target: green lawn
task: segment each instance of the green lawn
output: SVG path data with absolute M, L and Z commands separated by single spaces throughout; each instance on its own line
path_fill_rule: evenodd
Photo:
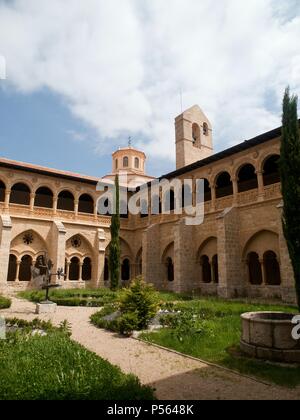
M 297 308 L 277 305 L 253 304 L 219 300 L 213 299 L 200 299 L 189 302 L 183 302 L 175 305 L 175 309 L 180 311 L 184 314 L 190 313 L 196 317 L 194 322 L 195 326 L 195 332 L 187 332 L 186 328 L 183 333 L 178 333 L 178 329 L 164 328 L 158 332 L 143 334 L 142 338 L 147 341 L 161 345 L 180 352 L 189 355 L 233 369 L 245 374 L 251 375 L 283 385 L 292 387 L 300 384 L 300 366 L 282 366 L 252 359 L 242 356 L 239 351 L 239 344 L 241 336 L 241 324 L 240 315 L 245 312 L 254 311 L 284 311 L 297 313 Z
M 6 298 L 2 296 L 0 296 L 0 310 L 5 309 L 6 309 L 10 308 L 11 304 L 11 300 L 8 298 Z
M 121 400 L 131 400 L 154 399 L 152 389 L 142 386 L 136 377 L 123 374 L 120 369 L 110 364 L 71 340 L 66 333 L 50 327 L 46 325 L 48 335 L 44 337 L 37 336 L 33 337 L 28 333 L 29 328 L 19 333 L 10 333 L 6 341 L 0 341 L 0 400 L 108 400 L 112 399 Z

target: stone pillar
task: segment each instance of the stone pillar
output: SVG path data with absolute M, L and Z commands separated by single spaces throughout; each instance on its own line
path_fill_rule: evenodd
M 10 247 L 11 244 L 12 226 L 11 218 L 7 215 L 0 215 L 0 220 L 1 224 L 0 229 L 1 234 L 0 239 L 0 290 L 6 288 L 9 263 Z
M 35 193 L 31 193 L 30 196 L 30 211 L 33 212 L 34 210 L 35 197 L 36 195 Z
M 75 217 L 79 216 L 78 215 L 79 201 L 80 200 L 75 200 L 75 209 L 74 207 Z
M 282 225 L 282 221 L 283 203 L 280 203 L 277 208 L 278 208 L 278 216 L 279 238 L 279 247 L 280 257 L 279 259 L 280 263 L 281 279 L 282 283 L 281 286 L 282 294 L 282 298 L 284 302 L 293 304 L 297 302 L 295 287 L 295 280 L 293 268 L 291 262 L 287 245 L 284 235 Z
M 58 197 L 56 194 L 53 199 L 53 210 L 55 216 L 57 213 Z
M 258 201 L 263 201 L 264 199 L 264 189 L 263 172 L 261 171 L 256 171 L 258 183 Z
M 233 190 L 233 206 L 236 206 L 238 203 L 238 179 L 236 177 L 232 177 L 231 182 L 232 180 Z
M 70 262 L 71 261 L 67 261 L 66 265 L 65 280 L 66 281 L 70 280 L 69 279 Z
M 239 219 L 238 210 L 235 208 L 225 209 L 221 215 L 217 217 L 218 231 L 217 237 L 218 237 L 219 279 L 218 295 L 225 298 L 231 298 L 241 296 L 244 294 L 245 287 L 244 280 L 241 274 L 243 271 L 241 249 L 240 249 L 239 226 Z
M 66 239 L 66 229 L 61 221 L 54 221 L 52 228 L 52 242 L 51 253 L 50 257 L 52 260 L 54 265 L 53 270 L 55 272 L 60 268 L 64 268 L 65 266 Z M 54 278 L 56 282 L 56 280 L 58 279 Z
M 96 237 L 94 257 L 92 272 L 92 277 L 91 288 L 101 288 L 105 287 L 104 278 L 105 256 L 106 249 L 111 239 L 110 234 L 103 229 L 98 229 Z
M 215 185 L 211 185 L 211 210 L 214 211 L 216 210 L 216 189 Z
M 17 260 L 17 264 L 16 277 L 15 281 L 18 282 L 19 282 L 19 276 L 20 270 L 21 260 Z
M 265 286 L 267 285 L 266 277 L 265 266 L 264 260 L 262 257 L 259 261 L 261 266 L 262 277 L 262 281 L 263 281 L 262 285 Z
M 82 282 L 83 281 L 82 276 L 83 278 L 83 262 L 80 262 L 79 267 L 79 282 Z
M 185 223 L 185 218 L 183 218 L 177 222 L 174 227 L 174 266 L 175 280 L 173 285 L 176 292 L 189 292 L 195 289 L 197 284 L 199 289 L 199 285 L 196 277 L 197 273 L 195 257 L 194 258 L 195 253 L 193 247 L 194 241 L 193 239 L 195 230 L 195 226 L 187 226 Z
M 9 208 L 10 199 L 11 191 L 12 190 L 8 189 L 5 192 L 5 202 L 4 206 L 5 210 L 8 210 Z

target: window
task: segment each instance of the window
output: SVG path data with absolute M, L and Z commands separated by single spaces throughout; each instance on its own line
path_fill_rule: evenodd
M 138 169 L 140 168 L 140 162 L 139 158 L 135 158 L 135 168 Z
M 129 281 L 130 279 L 130 263 L 129 259 L 125 259 L 122 264 L 121 271 L 121 275 L 122 281 Z
M 105 258 L 104 271 L 104 281 L 107 282 L 109 281 L 109 262 L 108 258 Z
M 93 198 L 89 195 L 87 194 L 83 194 L 79 199 L 79 204 L 78 211 L 81 213 L 93 214 L 94 212 L 94 202 Z
M 6 189 L 5 185 L 1 180 L 0 182 L 0 202 L 4 202 L 5 200 L 5 189 Z
M 13 282 L 16 280 L 17 270 L 17 258 L 16 256 L 11 254 L 9 257 L 9 264 L 7 281 L 9 282 Z
M 118 159 L 116 159 L 115 162 L 115 167 L 117 171 L 118 168 Z
M 263 167 L 263 173 L 264 185 L 266 186 L 281 182 L 280 181 L 279 164 L 280 155 L 273 155 L 266 160 Z
M 206 123 L 204 123 L 203 126 L 203 134 L 206 136 L 208 136 L 209 132 L 208 124 Z
M 92 264 L 91 259 L 87 257 L 88 258 L 85 258 L 83 263 L 82 270 L 82 280 L 85 281 L 90 281 L 92 278 Z
M 220 198 L 228 196 L 233 195 L 233 185 L 229 173 L 225 172 L 223 172 L 218 176 L 216 184 L 216 198 Z
M 24 282 L 29 282 L 31 281 L 32 273 L 31 271 L 32 267 L 32 257 L 28 255 L 26 255 L 22 257 L 20 266 L 19 277 L 19 281 Z
M 40 187 L 36 192 L 34 205 L 37 207 L 46 208 L 52 208 L 53 206 L 53 194 L 51 190 L 49 188 L 45 187 Z
M 73 257 L 71 260 L 70 266 L 69 269 L 69 280 L 72 281 L 79 281 L 80 271 L 80 262 L 78 258 L 77 257 Z
M 250 164 L 246 164 L 239 170 L 238 177 L 238 192 L 244 192 L 258 188 L 258 182 L 257 177 L 254 166 Z
M 249 277 L 249 280 L 250 284 L 255 285 L 262 285 L 263 281 L 262 270 L 261 265 L 259 260 L 259 256 L 256 252 L 251 252 L 248 256 Z
M 167 260 L 166 264 L 167 266 L 167 278 L 169 282 L 173 282 L 174 280 L 174 266 L 172 258 L 168 257 Z
M 58 198 L 58 202 L 57 207 L 59 210 L 71 211 L 74 211 L 75 206 L 74 197 L 72 193 L 68 191 L 63 191 L 59 194 Z
M 200 262 L 202 273 L 202 282 L 205 283 L 211 283 L 212 281 L 211 265 L 210 264 L 209 257 L 205 255 L 201 257 Z
M 13 185 L 11 192 L 10 199 L 10 203 L 14 204 L 25 205 L 30 205 L 30 190 L 28 186 L 24 184 L 20 183 Z
M 128 157 L 124 157 L 123 160 L 123 167 L 126 168 L 129 166 L 129 158 Z
M 200 128 L 198 124 L 194 123 L 192 126 L 192 135 L 193 143 L 195 147 L 200 147 L 201 145 L 200 132 Z
M 275 252 L 271 251 L 267 251 L 264 255 L 264 264 L 266 283 L 268 285 L 274 286 L 278 286 L 281 285 L 281 278 L 279 262 L 278 261 Z
M 218 255 L 214 255 L 212 260 L 213 274 L 213 282 L 217 284 L 219 283 L 219 277 L 218 260 Z

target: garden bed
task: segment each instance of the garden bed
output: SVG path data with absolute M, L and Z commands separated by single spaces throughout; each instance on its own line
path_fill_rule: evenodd
M 3 297 L 4 296 L 0 296 L 0 310 L 5 309 L 7 309 L 11 307 L 11 299 Z
M 42 324 L 38 321 L 30 322 L 14 320 L 8 320 L 8 324 L 15 327 L 17 331 L 9 332 L 6 340 L 0 341 L 1 362 L 0 367 L 0 400 L 141 400 L 154 398 L 152 389 L 141 385 L 136 377 L 123 374 L 120 369 L 107 362 L 73 341 L 69 337 L 66 324 L 59 329 L 55 328 L 49 323 Z M 44 336 L 29 333 L 38 329 L 45 332 Z

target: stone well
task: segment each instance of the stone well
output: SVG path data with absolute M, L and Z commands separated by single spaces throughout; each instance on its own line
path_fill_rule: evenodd
M 295 326 L 291 323 L 295 315 L 281 312 L 255 312 L 251 313 L 246 313 L 241 316 L 242 320 L 242 331 L 241 350 L 248 355 L 260 359 L 288 363 L 300 363 L 300 340 L 297 341 L 292 338 L 292 331 Z

